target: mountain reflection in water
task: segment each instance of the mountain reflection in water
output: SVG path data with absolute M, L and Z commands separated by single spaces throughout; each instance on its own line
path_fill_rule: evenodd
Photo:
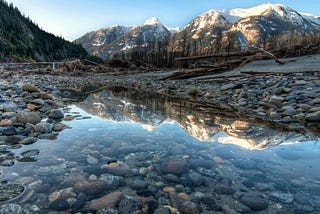
M 139 96 L 124 92 L 99 91 L 100 92 L 89 95 L 84 101 L 76 104 L 80 108 L 93 115 L 117 122 L 132 122 L 140 124 L 146 130 L 151 131 L 163 123 L 177 123 L 183 129 L 193 137 L 204 142 L 216 142 L 226 144 L 234 144 L 247 149 L 263 149 L 272 147 L 281 144 L 290 144 L 314 140 L 320 140 L 311 133 L 305 135 L 291 131 L 281 131 L 272 128 L 265 124 L 254 123 L 232 117 L 224 116 L 219 110 L 197 107 L 190 103 L 179 100 L 173 100 L 163 96 Z

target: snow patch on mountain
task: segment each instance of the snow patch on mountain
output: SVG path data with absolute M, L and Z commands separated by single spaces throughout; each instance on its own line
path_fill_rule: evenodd
M 318 16 L 311 14 L 302 12 L 298 12 L 302 15 L 302 17 L 311 21 L 311 23 L 317 26 L 320 26 L 320 16 Z

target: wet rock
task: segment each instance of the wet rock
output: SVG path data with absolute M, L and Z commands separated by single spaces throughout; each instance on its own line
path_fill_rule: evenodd
M 0 121 L 0 127 L 10 126 L 14 126 L 12 125 L 14 124 L 12 120 L 8 119 L 4 119 Z
M 123 176 L 128 175 L 132 172 L 131 171 L 128 165 L 125 163 L 121 161 L 111 161 L 101 166 L 101 170 L 104 172 L 119 176 Z
M 231 187 L 223 184 L 217 184 L 216 186 L 215 184 L 214 191 L 214 192 L 219 194 L 226 195 L 232 195 L 237 191 L 235 190 Z
M 155 187 L 151 186 L 147 186 L 149 187 L 146 189 L 144 189 L 136 190 L 137 195 L 145 197 L 148 197 L 156 194 L 158 191 Z
M 90 202 L 89 207 L 90 208 L 94 210 L 98 210 L 106 208 L 115 208 L 124 197 L 123 193 L 121 192 L 112 192 L 102 197 Z
M 196 214 L 200 213 L 200 209 L 198 205 L 192 202 L 187 201 L 185 202 L 180 205 L 179 205 L 178 209 L 180 213 Z
M 255 161 L 251 160 L 239 160 L 235 162 L 235 166 L 242 169 L 252 170 L 257 168 L 257 163 Z
M 0 214 L 21 214 L 23 210 L 21 206 L 17 204 L 4 204 L 0 206 Z
M 270 194 L 270 198 L 275 201 L 283 203 L 288 204 L 292 203 L 294 199 L 294 196 L 292 194 L 286 193 L 274 192 Z
M 39 138 L 30 137 L 28 137 L 24 139 L 19 142 L 19 144 L 28 145 L 35 143 L 38 139 Z
M 171 212 L 169 208 L 162 207 L 157 209 L 154 211 L 154 214 L 171 214 Z
M 175 183 L 179 183 L 179 179 L 176 175 L 172 174 L 166 174 L 162 176 L 163 179 L 169 182 Z
M 45 133 L 51 133 L 52 131 L 52 124 L 51 124 L 47 122 L 41 122 L 37 124 L 36 124 L 34 129 L 35 129 L 36 132 L 44 134 Z
M 48 199 L 49 203 L 53 203 L 52 202 L 57 200 L 57 199 L 61 198 L 62 195 L 61 192 L 55 192 L 51 193 L 48 197 Z
M 312 113 L 308 113 L 305 117 L 306 120 L 310 122 L 320 122 L 320 111 Z
M 34 149 L 36 150 L 29 150 L 25 151 L 20 154 L 23 158 L 35 156 L 39 154 L 40 152 L 41 151 Z
M 107 189 L 115 189 L 119 187 L 123 182 L 124 184 L 124 178 L 120 176 L 116 176 L 109 174 L 101 174 L 99 178 L 101 180 L 105 181 L 107 185 Z
M 13 127 L 9 127 L 5 128 L 2 132 L 3 135 L 12 136 L 12 135 L 16 135 L 17 133 L 16 129 Z
M 0 202 L 8 201 L 9 200 L 13 199 L 17 197 L 23 193 L 25 189 L 22 185 L 16 184 L 0 184 Z
M 148 214 L 153 214 L 158 207 L 159 205 L 157 201 L 155 200 L 150 200 L 150 202 L 149 200 L 147 204 L 148 210 Z
M 39 88 L 32 84 L 23 84 L 21 87 L 21 88 L 23 91 L 32 92 L 38 92 L 39 90 Z
M 203 176 L 201 174 L 194 172 L 190 172 L 189 175 L 189 177 L 193 184 L 197 186 L 201 185 L 204 180 Z
M 247 193 L 240 197 L 240 202 L 248 207 L 253 211 L 258 211 L 265 210 L 268 206 L 268 202 L 261 198 L 261 197 L 248 193 Z
M 105 181 L 101 180 L 84 180 L 82 181 L 78 181 L 74 186 L 74 190 L 79 193 L 83 192 L 84 193 L 90 195 L 95 195 L 100 193 L 107 189 L 107 185 Z
M 214 166 L 214 162 L 209 160 L 195 159 L 193 159 L 189 161 L 189 164 L 190 168 L 198 169 L 196 168 L 200 167 L 210 169 Z
M 118 207 L 119 213 L 120 214 L 122 214 L 133 213 L 138 210 L 140 210 L 142 207 L 138 202 L 131 199 L 122 199 L 119 204 L 119 209 Z
M 0 136 L 0 141 L 2 141 L 6 143 L 6 144 L 10 144 L 12 145 L 17 144 L 23 139 L 19 136 Z
M 50 204 L 50 208 L 57 211 L 61 211 L 68 210 L 70 206 L 66 199 L 60 198 L 54 201 Z
M 87 157 L 87 163 L 91 165 L 95 165 L 99 163 L 99 160 L 96 158 L 90 155 Z
M 56 132 L 59 132 L 69 127 L 61 123 L 57 123 L 53 125 L 52 130 Z
M 54 109 L 53 111 L 52 109 L 48 116 L 50 118 L 59 120 L 60 119 L 64 118 L 64 116 L 63 112 L 57 109 Z
M 140 190 L 144 189 L 148 187 L 148 183 L 142 180 L 140 180 L 136 179 L 132 181 L 129 185 L 132 189 L 136 190 Z
M 41 120 L 41 118 L 37 113 L 33 112 L 24 112 L 16 114 L 16 121 L 19 123 L 24 123 L 22 124 L 30 123 L 35 125 L 36 124 L 40 122 Z
M 185 160 L 170 160 L 163 162 L 160 168 L 162 172 L 166 173 L 170 173 L 179 175 L 183 173 L 186 169 L 187 168 L 187 164 Z
M 72 208 L 75 210 L 79 210 L 80 209 L 85 205 L 87 198 L 87 197 L 84 193 L 80 193 L 77 197 L 77 198 L 76 202 L 72 204 Z

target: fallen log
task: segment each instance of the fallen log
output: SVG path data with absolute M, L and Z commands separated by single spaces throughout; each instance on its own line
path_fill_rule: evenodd
M 235 52 L 223 53 L 211 54 L 198 56 L 184 57 L 175 58 L 176 61 L 194 60 L 198 59 L 202 59 L 216 57 L 228 57 L 245 56 L 249 56 L 257 53 L 260 51 L 248 51 L 244 52 L 239 51 Z

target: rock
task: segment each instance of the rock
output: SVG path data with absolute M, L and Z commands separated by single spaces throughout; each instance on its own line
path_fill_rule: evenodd
M 32 92 L 38 92 L 39 90 L 39 88 L 32 84 L 23 84 L 21 87 L 21 88 L 23 91 Z
M 266 209 L 268 206 L 268 202 L 261 198 L 261 197 L 248 193 L 247 193 L 240 197 L 240 202 L 248 207 L 253 211 L 260 211 Z
M 185 160 L 170 160 L 163 162 L 160 168 L 161 171 L 165 173 L 170 173 L 179 175 L 183 173 L 186 169 L 187 168 L 187 164 Z
M 235 164 L 236 167 L 243 169 L 252 170 L 257 168 L 257 163 L 255 161 L 251 160 L 238 160 Z
M 48 197 L 48 200 L 51 204 L 54 200 L 55 201 L 60 198 L 61 198 L 62 194 L 59 192 L 55 192 L 51 193 Z
M 87 163 L 89 163 L 91 165 L 95 165 L 99 163 L 98 159 L 90 155 L 87 157 Z
M 149 200 L 147 204 L 148 208 L 148 214 L 153 214 L 158 207 L 159 205 L 157 201 L 155 200 Z
M 68 210 L 70 206 L 66 200 L 67 199 L 60 198 L 56 200 L 51 203 L 50 202 L 50 206 L 53 210 L 60 211 Z
M 280 96 L 274 96 L 276 95 L 270 97 L 270 99 L 271 102 L 281 102 L 285 100 L 286 99 Z
M 154 212 L 154 214 L 171 214 L 171 213 L 170 209 L 165 207 L 163 207 L 156 209 Z
M 12 135 L 16 135 L 17 133 L 15 128 L 13 127 L 9 127 L 5 128 L 2 132 L 3 135 L 12 136 Z
M 39 138 L 30 137 L 28 137 L 24 139 L 19 142 L 19 144 L 28 145 L 35 143 L 38 139 Z
M 214 166 L 214 162 L 209 160 L 195 159 L 191 159 L 189 162 L 190 168 L 198 169 L 196 168 L 200 167 L 210 169 Z
M 140 180 L 136 179 L 132 181 L 129 185 L 132 189 L 136 190 L 140 190 L 145 189 L 148 187 L 148 183 L 142 180 Z
M 193 184 L 197 186 L 201 185 L 204 180 L 203 176 L 200 174 L 195 172 L 191 172 L 190 174 L 189 172 L 189 177 Z
M 43 106 L 45 103 L 43 99 L 35 99 L 31 101 L 31 104 L 35 105 L 37 107 L 35 108 Z
M 53 125 L 52 130 L 56 132 L 59 132 L 69 127 L 61 123 L 57 123 Z
M 306 120 L 310 122 L 320 122 L 320 111 L 312 113 L 308 113 L 305 117 Z
M 180 205 L 179 205 L 178 209 L 180 213 L 193 214 L 198 214 L 200 213 L 200 209 L 197 204 L 194 203 L 189 201 L 185 201 L 187 202 L 184 202 Z
M 179 183 L 179 179 L 176 175 L 172 174 L 166 174 L 162 176 L 163 179 L 169 182 L 175 183 Z
M 220 90 L 225 91 L 226 90 L 233 89 L 236 85 L 232 83 L 228 83 L 230 84 L 226 84 L 221 87 Z
M 52 124 L 51 124 L 47 122 L 41 122 L 37 124 L 36 124 L 34 129 L 35 129 L 36 132 L 44 134 L 45 133 L 51 133 L 52 131 Z
M 123 182 L 124 178 L 120 176 L 116 176 L 109 174 L 101 174 L 99 178 L 101 180 L 105 181 L 107 184 L 107 189 L 115 189 L 119 187 Z
M 38 124 L 41 120 L 41 118 L 37 113 L 33 112 L 24 112 L 16 114 L 16 121 L 19 123 L 24 123 L 22 124 L 30 123 L 36 125 L 34 124 Z
M 64 116 L 63 112 L 57 109 L 54 109 L 53 111 L 52 109 L 48 116 L 50 118 L 59 120 L 60 119 L 64 118 Z
M 9 204 L 4 204 L 0 206 L 0 214 L 22 214 L 23 209 L 22 208 L 20 205 L 11 203 Z
M 119 209 L 118 207 L 119 213 L 120 214 L 124 214 L 133 213 L 138 210 L 140 210 L 142 207 L 139 203 L 131 199 L 122 199 L 119 204 Z
M 114 175 L 123 176 L 128 175 L 132 172 L 131 171 L 128 165 L 121 161 L 111 161 L 101 166 L 101 170 L 104 172 L 109 173 Z
M 38 107 L 36 105 L 32 104 L 28 104 L 27 103 L 26 108 L 31 111 L 35 111 Z
M 90 195 L 95 195 L 100 193 L 107 189 L 107 184 L 105 181 L 101 180 L 85 180 L 81 181 L 78 181 L 74 186 L 74 190 L 79 193 L 83 192 L 84 193 Z
M 216 186 L 215 184 L 214 191 L 214 192 L 219 194 L 226 195 L 232 195 L 237 191 L 235 190 L 231 187 L 223 184 L 217 184 Z
M 14 126 L 12 125 L 14 124 L 12 120 L 8 119 L 4 119 L 0 121 L 0 127 L 10 126 Z
M 271 117 L 269 118 L 273 120 L 277 120 L 281 119 L 281 114 L 276 112 L 270 112 L 269 117 Z
M 286 193 L 274 192 L 270 194 L 271 199 L 287 204 L 291 204 L 294 200 L 294 196 L 292 194 Z
M 90 202 L 89 207 L 89 208 L 94 210 L 98 210 L 106 208 L 115 208 L 124 197 L 123 193 L 121 192 L 112 192 L 102 197 Z

